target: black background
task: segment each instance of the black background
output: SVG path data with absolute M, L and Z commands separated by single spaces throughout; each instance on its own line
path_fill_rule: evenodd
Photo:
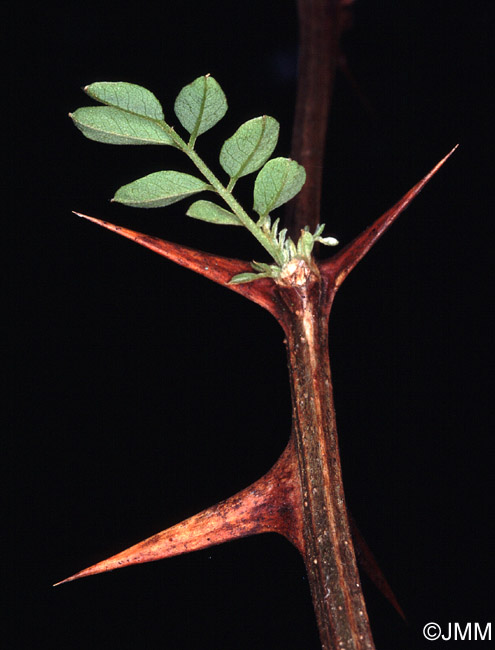
M 141 84 L 157 93 L 171 122 L 174 98 L 182 86 L 208 71 L 221 83 L 229 101 L 229 113 L 215 129 L 199 138 L 198 149 L 214 167 L 220 145 L 244 120 L 267 112 L 282 123 L 277 155 L 289 155 L 294 98 L 297 31 L 295 2 L 69 3 L 4 5 L 11 47 L 6 62 L 6 139 L 13 144 L 4 186 L 13 199 L 4 216 L 8 332 L 4 337 L 9 395 L 6 409 L 7 470 L 4 476 L 12 522 L 6 525 L 9 548 L 3 562 L 16 576 L 8 591 L 10 648 L 201 648 L 317 649 L 319 645 L 303 563 L 285 539 L 267 535 L 54 588 L 49 585 L 234 493 L 262 475 L 275 461 L 289 438 L 290 403 L 282 334 L 273 318 L 248 301 L 70 214 L 77 210 L 168 239 L 221 254 L 260 259 L 259 249 L 247 234 L 186 219 L 182 204 L 155 211 L 139 211 L 107 202 L 119 186 L 162 167 L 193 171 L 177 152 L 167 148 L 113 147 L 87 141 L 72 125 L 66 113 L 89 102 L 79 88 L 92 81 L 123 80 Z M 491 615 L 493 456 L 490 390 L 492 293 L 491 182 L 488 161 L 491 118 L 493 3 L 356 2 L 354 27 L 342 43 L 350 66 L 372 110 L 368 112 L 342 74 L 337 78 L 326 161 L 322 222 L 345 243 L 392 204 L 458 142 L 459 150 L 344 284 L 336 300 L 330 324 L 332 369 L 348 504 L 410 619 L 406 627 L 382 597 L 363 579 L 376 645 L 382 649 L 432 647 L 420 633 L 426 622 L 489 622 Z M 239 183 L 239 192 L 249 208 L 251 178 Z

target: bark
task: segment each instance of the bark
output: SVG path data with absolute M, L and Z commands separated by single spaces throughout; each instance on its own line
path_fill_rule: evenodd
M 280 288 L 280 299 L 287 309 L 281 312 L 286 338 L 291 384 L 293 416 L 293 428 L 301 493 L 299 502 L 302 510 L 305 562 L 323 649 L 351 648 L 357 650 L 370 650 L 374 647 L 360 582 L 348 520 L 343 487 L 328 349 L 328 317 L 332 300 L 336 289 L 316 268 L 312 269 L 300 260 L 294 267 L 293 274 L 282 279 L 283 284 Z

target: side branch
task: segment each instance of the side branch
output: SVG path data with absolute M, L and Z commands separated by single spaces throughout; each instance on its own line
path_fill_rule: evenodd
M 339 252 L 319 265 L 321 274 L 331 280 L 337 290 L 347 276 L 398 217 L 402 213 L 453 153 L 459 145 L 456 145 L 444 158 L 440 160 L 430 172 L 413 187 L 391 208 L 387 211 L 357 237 Z

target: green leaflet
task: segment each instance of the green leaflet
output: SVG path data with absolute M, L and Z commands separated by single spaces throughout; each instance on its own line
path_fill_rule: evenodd
M 309 261 L 311 258 L 312 251 L 314 247 L 315 240 L 313 234 L 307 230 L 303 230 L 297 243 L 297 251 L 298 255 Z
M 279 130 L 279 123 L 274 118 L 267 116 L 262 116 L 250 120 L 241 125 L 238 129 L 223 145 L 220 154 L 220 165 L 234 181 L 243 176 L 258 170 L 268 159 L 274 150 L 278 140 Z
M 175 145 L 172 139 L 160 125 L 147 118 L 130 113 L 114 107 L 105 106 L 103 107 L 85 107 L 78 109 L 70 115 L 76 126 L 87 138 L 100 142 L 121 145 L 144 145 L 148 144 L 167 145 Z
M 104 104 L 118 108 L 142 116 L 157 120 L 163 120 L 164 116 L 162 108 L 160 103 L 153 93 L 145 88 L 135 84 L 124 82 L 96 82 L 85 87 L 84 90 L 90 97 Z
M 278 265 L 262 263 L 254 261 L 250 264 L 256 272 L 255 273 L 249 272 L 245 272 L 235 275 L 229 280 L 229 284 L 237 284 L 251 282 L 263 278 L 275 278 L 279 277 L 281 269 Z
M 232 225 L 239 226 L 243 225 L 239 220 L 236 215 L 229 211 L 224 209 L 209 201 L 205 200 L 199 200 L 192 204 L 186 213 L 186 215 L 194 218 L 212 223 L 226 225 Z
M 254 192 L 254 209 L 261 217 L 265 217 L 271 211 L 287 202 L 299 192 L 304 184 L 306 177 L 305 169 L 295 161 L 288 158 L 279 157 L 268 161 L 258 174 L 255 181 Z
M 265 277 L 269 277 L 265 274 L 262 274 L 247 272 L 241 273 L 234 276 L 229 280 L 228 284 L 238 284 L 251 282 L 259 279 Z
M 182 125 L 191 135 L 192 142 L 198 136 L 210 129 L 224 116 L 228 108 L 226 98 L 220 86 L 213 77 L 206 75 L 198 78 L 182 89 L 176 99 L 174 107 L 175 113 Z
M 252 260 L 251 265 L 255 271 L 259 273 L 266 274 L 270 276 L 277 275 L 280 269 L 277 265 L 270 264 L 253 261 Z
M 112 200 L 129 206 L 145 208 L 153 208 L 167 206 L 198 192 L 211 189 L 210 185 L 191 175 L 173 171 L 160 171 L 148 175 L 121 187 Z

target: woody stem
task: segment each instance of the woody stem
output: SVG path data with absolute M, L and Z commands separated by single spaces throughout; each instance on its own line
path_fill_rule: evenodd
M 338 58 L 340 36 L 345 23 L 346 9 L 342 0 L 298 0 L 299 30 L 299 55 L 296 106 L 292 139 L 291 156 L 305 167 L 307 179 L 302 190 L 294 200 L 287 206 L 285 223 L 293 239 L 297 239 L 302 228 L 307 225 L 312 232 L 320 221 L 320 209 L 323 165 L 328 119 Z
M 349 526 L 344 495 L 328 354 L 328 314 L 335 289 L 316 273 L 300 286 L 280 287 L 280 298 L 287 308 L 283 319 L 289 363 L 293 410 L 293 431 L 300 480 L 305 562 L 323 650 L 335 650 L 341 648 L 356 650 L 373 650 L 374 646 L 359 578 Z

